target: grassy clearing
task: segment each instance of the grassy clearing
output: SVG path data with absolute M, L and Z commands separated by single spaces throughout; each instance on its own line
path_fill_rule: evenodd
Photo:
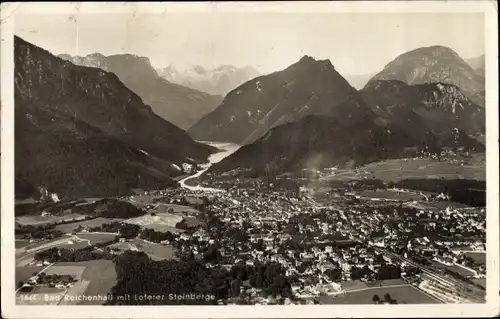
M 370 191 L 366 190 L 361 193 L 362 197 L 375 198 L 383 199 L 396 200 L 408 201 L 413 200 L 422 200 L 426 198 L 422 195 L 409 193 L 407 192 L 385 191 Z
M 465 254 L 466 256 L 471 258 L 476 262 L 480 264 L 485 264 L 486 262 L 486 253 L 484 252 L 469 252 Z
M 454 179 L 459 178 L 470 179 L 485 180 L 486 176 L 484 158 L 484 154 L 477 154 L 467 161 L 469 163 L 463 166 L 446 161 L 439 161 L 428 158 L 404 159 L 389 160 L 381 162 L 371 163 L 362 167 L 358 170 L 338 170 L 336 175 L 325 177 L 324 180 L 343 180 L 372 178 L 388 181 L 396 182 L 403 179 L 412 178 L 437 178 Z
M 197 209 L 187 206 L 179 205 L 175 204 L 165 204 L 158 206 L 160 207 L 164 206 L 167 211 L 169 211 L 171 208 L 173 213 L 183 213 L 193 214 L 197 214 L 201 213 Z
M 62 237 L 31 244 L 22 248 L 27 252 L 31 253 L 36 252 L 47 249 L 57 246 L 65 244 L 67 244 L 70 239 L 71 241 L 71 236 L 62 236 Z
M 447 266 L 446 269 L 447 269 L 458 274 L 466 277 L 469 276 L 473 276 L 474 274 L 474 273 L 462 267 L 455 265 L 451 266 Z
M 125 222 L 131 224 L 135 224 L 145 228 L 152 228 L 156 230 L 161 230 L 162 226 L 167 226 L 170 228 L 175 228 L 175 226 L 178 222 L 182 221 L 183 217 L 181 216 L 169 213 L 162 213 L 160 214 L 156 214 L 155 216 L 151 215 L 146 215 L 126 220 Z
M 43 217 L 40 215 L 29 215 L 16 217 L 15 220 L 18 223 L 22 225 L 40 225 L 54 223 L 59 223 L 67 221 L 76 221 L 84 219 L 87 216 L 79 214 L 64 214 L 66 215 L 61 215 L 47 216 Z
M 15 272 L 15 274 L 16 286 L 19 281 L 25 282 L 36 273 L 40 272 L 40 271 L 46 267 L 43 266 L 26 266 L 22 267 L 16 267 Z
M 65 265 L 55 264 L 44 271 L 46 275 L 70 275 L 72 276 L 79 281 L 83 278 L 82 277 L 85 267 L 76 265 Z
M 64 249 L 72 249 L 76 250 L 88 247 L 89 245 L 90 244 L 86 241 L 69 240 L 67 242 L 56 245 L 57 248 Z
M 57 225 L 54 229 L 59 230 L 65 233 L 69 233 L 73 232 L 76 228 L 80 226 L 85 227 L 96 227 L 100 226 L 105 223 L 110 223 L 114 221 L 122 221 L 122 219 L 110 218 L 104 218 L 100 217 L 94 219 L 65 224 Z
M 170 245 L 166 245 L 154 243 L 150 243 L 139 239 L 135 239 L 131 242 L 138 250 L 143 251 L 147 254 L 154 260 L 175 259 L 176 257 L 175 255 L 176 249 Z
M 81 239 L 88 240 L 89 240 L 91 245 L 94 245 L 99 243 L 108 242 L 116 238 L 117 235 L 112 234 L 98 233 L 77 233 L 76 236 Z
M 117 276 L 113 262 L 109 260 L 94 260 L 90 261 L 57 263 L 58 265 L 67 266 L 76 266 L 85 267 L 82 276 L 83 281 L 89 282 L 84 293 L 87 296 L 103 296 L 110 293 L 111 289 L 116 283 Z M 98 305 L 103 303 L 105 301 L 99 300 L 81 300 L 79 304 L 86 305 Z
M 29 246 L 30 243 L 29 240 L 20 239 L 16 239 L 15 242 L 15 247 L 16 249 L 20 248 L 24 248 L 28 246 Z
M 382 300 L 385 294 L 389 293 L 391 297 L 396 300 L 398 304 L 433 304 L 438 303 L 438 301 L 421 291 L 410 285 L 405 286 L 376 288 L 352 292 L 336 297 L 326 296 L 321 298 L 321 304 L 373 304 L 372 299 L 376 293 Z

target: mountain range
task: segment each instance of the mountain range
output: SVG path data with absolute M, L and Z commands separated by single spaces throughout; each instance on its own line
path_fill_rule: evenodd
M 148 58 L 129 54 L 122 54 L 106 56 L 98 53 L 94 53 L 83 57 L 64 54 L 59 55 L 59 57 L 78 65 L 97 68 L 107 71 L 115 73 L 121 81 L 130 89 L 142 98 L 145 103 L 151 106 L 152 110 L 161 117 L 183 129 L 187 129 L 204 115 L 215 109 L 221 103 L 222 96 L 212 95 L 184 86 L 170 82 L 159 76 L 155 69 L 152 66 Z
M 177 69 L 172 65 L 157 70 L 159 75 L 170 82 L 174 83 L 214 95 L 220 95 L 225 96 L 228 92 L 246 82 L 260 75 L 258 71 L 250 66 L 239 68 L 229 65 L 222 65 L 216 68 L 208 69 L 198 65 L 182 70 Z
M 214 151 L 212 147 L 194 142 L 186 132 L 157 115 L 138 95 L 125 86 L 115 74 L 98 68 L 79 66 L 55 56 L 48 52 L 15 36 L 15 134 L 16 138 L 15 159 L 16 195 L 35 196 L 32 191 L 42 186 L 62 198 L 92 196 L 105 196 L 129 193 L 133 188 L 153 188 L 173 185 L 172 177 L 184 173 L 178 168 L 186 163 L 195 164 L 206 162 L 208 156 Z
M 475 70 L 454 51 L 448 47 L 440 46 L 432 46 L 420 48 L 401 54 L 385 66 L 383 70 L 376 74 L 370 81 L 383 80 L 399 80 L 411 85 L 414 84 L 437 83 L 438 82 L 456 85 L 466 96 L 480 106 L 485 106 L 484 96 L 485 86 L 484 76 L 479 75 Z
M 307 167 L 337 166 L 344 167 L 354 167 L 378 160 L 403 156 L 413 156 L 425 151 L 438 152 L 444 147 L 474 151 L 484 151 L 484 146 L 469 135 L 483 134 L 485 130 L 485 118 L 484 109 L 473 102 L 456 85 L 441 83 L 410 85 L 398 80 L 371 80 L 362 91 L 355 90 L 335 69 L 329 60 L 317 60 L 307 56 L 284 70 L 247 82 L 227 95 L 221 106 L 194 125 L 188 132 L 195 138 L 205 132 L 206 139 L 223 140 L 244 144 L 237 152 L 211 167 L 208 173 L 241 170 L 258 174 L 271 170 L 282 172 Z
M 474 137 L 485 133 L 485 109 L 478 101 L 484 92 L 484 78 L 451 49 L 438 46 L 418 49 L 401 55 L 370 79 L 358 90 L 338 72 L 329 60 L 317 60 L 307 55 L 285 69 L 271 74 L 254 77 L 230 90 L 217 108 L 217 97 L 163 79 L 164 73 L 153 69 L 148 59 L 127 54 L 106 57 L 98 54 L 81 57 L 58 57 L 17 37 L 15 41 L 15 73 L 16 195 L 31 196 L 41 187 L 62 198 L 126 194 L 135 188 L 152 188 L 174 186 L 173 177 L 184 174 L 184 168 L 206 162 L 215 149 L 194 140 L 229 142 L 243 145 L 238 151 L 210 167 L 208 174 L 236 171 L 259 176 L 269 173 L 321 167 L 356 167 L 371 162 L 392 158 L 409 157 L 425 153 L 439 153 L 444 147 L 475 152 L 484 152 L 484 146 Z M 207 78 L 216 71 L 198 68 L 199 78 Z M 234 73 L 225 65 L 220 74 Z M 170 77 L 183 78 L 170 68 Z

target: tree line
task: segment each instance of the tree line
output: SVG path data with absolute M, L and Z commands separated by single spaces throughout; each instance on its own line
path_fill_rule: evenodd
M 251 287 L 261 289 L 264 295 L 281 296 L 288 296 L 292 297 L 290 280 L 285 275 L 285 271 L 279 264 L 270 262 L 252 266 L 244 264 L 236 264 L 229 270 L 220 266 L 212 268 L 206 266 L 205 262 L 217 257 L 217 251 L 213 249 L 206 253 L 206 258 L 202 261 L 189 257 L 183 257 L 179 260 L 152 261 L 144 252 L 137 252 L 127 251 L 115 259 L 115 265 L 117 273 L 117 283 L 112 289 L 113 297 L 109 303 L 114 304 L 138 305 L 143 304 L 216 304 L 218 299 L 239 298 L 242 294 L 241 287 Z M 163 300 L 137 300 L 133 298 L 126 300 L 117 297 L 127 295 L 140 295 L 146 293 L 151 295 L 188 294 L 208 294 L 216 296 L 214 300 L 171 300 L 167 297 Z

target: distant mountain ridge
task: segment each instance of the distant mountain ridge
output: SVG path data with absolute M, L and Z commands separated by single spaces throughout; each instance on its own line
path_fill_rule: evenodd
M 15 158 L 16 194 L 26 194 L 23 190 L 43 187 L 63 198 L 90 196 L 108 196 L 128 193 L 135 188 L 154 188 L 175 185 L 170 177 L 182 174 L 176 167 L 185 163 L 203 163 L 213 151 L 212 147 L 194 142 L 184 131 L 153 113 L 150 107 L 144 104 L 139 96 L 126 87 L 115 74 L 96 68 L 79 66 L 55 56 L 47 51 L 29 43 L 16 36 L 14 41 L 15 57 Z
M 453 84 L 460 88 L 463 93 L 477 104 L 484 107 L 484 96 L 485 86 L 484 77 L 476 73 L 472 67 L 468 64 L 454 51 L 448 47 L 440 46 L 432 46 L 420 48 L 401 54 L 385 66 L 383 70 L 376 74 L 370 81 L 383 80 L 399 80 L 411 85 L 416 84 L 435 83 L 439 82 L 447 84 Z
M 128 54 L 121 54 L 106 56 L 95 52 L 84 57 L 64 54 L 59 55 L 60 58 L 70 61 L 78 65 L 103 69 L 103 70 L 115 73 L 122 82 L 130 89 L 140 96 L 145 103 L 150 105 L 155 113 L 170 122 L 184 129 L 188 128 L 204 115 L 216 108 L 221 103 L 222 97 L 212 95 L 177 84 L 169 82 L 158 75 L 156 71 L 151 65 L 149 58 Z
M 193 138 L 217 141 L 226 141 L 241 144 L 251 143 L 264 135 L 269 129 L 286 123 L 295 122 L 308 115 L 328 115 L 342 118 L 344 122 L 354 123 L 364 120 L 364 103 L 356 90 L 339 74 L 329 60 L 316 60 L 309 56 L 305 56 L 296 63 L 281 71 L 258 77 L 247 82 L 230 92 L 217 109 L 207 115 L 190 128 L 188 132 Z
M 473 58 L 466 59 L 465 61 L 480 75 L 484 77 L 485 75 L 485 56 L 483 53 L 483 55 Z
M 254 68 L 249 66 L 240 68 L 229 65 L 222 65 L 216 68 L 211 69 L 207 69 L 199 65 L 194 66 L 185 70 L 179 70 L 172 65 L 157 70 L 158 74 L 165 79 L 173 83 L 175 83 L 214 95 L 220 95 L 224 96 L 229 92 L 243 83 L 260 75 L 260 73 Z

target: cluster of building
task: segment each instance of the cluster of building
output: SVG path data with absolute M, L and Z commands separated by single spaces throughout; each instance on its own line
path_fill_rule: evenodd
M 298 194 L 281 189 L 262 191 L 262 185 L 254 185 L 230 188 L 223 192 L 199 192 L 182 189 L 173 191 L 167 195 L 174 203 L 183 197 L 206 196 L 210 202 L 209 210 L 224 226 L 226 233 L 221 235 L 220 230 L 201 227 L 190 235 L 184 234 L 183 242 L 190 236 L 196 239 L 194 247 L 187 247 L 199 255 L 207 245 L 218 243 L 222 257 L 220 263 L 229 268 L 238 263 L 253 265 L 269 261 L 279 263 L 286 271 L 286 276 L 294 279 L 293 291 L 297 297 L 306 299 L 320 294 L 335 295 L 345 292 L 343 284 L 358 280 L 369 282 L 388 279 L 402 278 L 414 282 L 412 276 L 418 272 L 414 262 L 435 262 L 444 265 L 459 265 L 471 270 L 471 277 L 480 278 L 485 275 L 485 265 L 475 264 L 464 258 L 463 251 L 484 251 L 485 227 L 485 216 L 472 210 L 462 209 L 416 209 L 411 203 L 378 201 L 359 201 L 343 205 L 342 201 L 348 201 L 348 197 L 338 196 L 338 205 L 321 205 L 304 193 Z M 243 239 L 225 235 L 228 231 L 240 229 Z M 395 253 L 402 258 L 393 258 Z

